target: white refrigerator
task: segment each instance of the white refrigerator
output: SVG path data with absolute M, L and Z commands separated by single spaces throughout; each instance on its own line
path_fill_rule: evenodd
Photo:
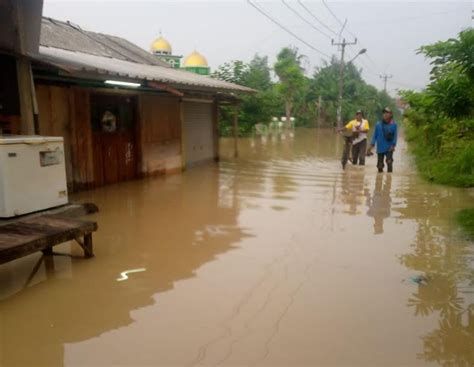
M 63 205 L 68 203 L 68 198 L 64 156 L 63 137 L 25 136 L 0 136 L 0 217 L 5 218 L 17 216 L 39 211 L 50 208 Z

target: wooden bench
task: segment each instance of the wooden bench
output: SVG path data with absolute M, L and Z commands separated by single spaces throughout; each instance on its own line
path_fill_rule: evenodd
M 92 221 L 84 221 L 75 219 L 46 215 L 22 219 L 0 226 L 0 265 L 36 252 L 41 251 L 46 255 L 53 255 L 52 250 L 53 246 L 72 240 L 76 240 L 83 250 L 85 258 L 93 257 L 92 233 L 97 230 L 97 223 Z

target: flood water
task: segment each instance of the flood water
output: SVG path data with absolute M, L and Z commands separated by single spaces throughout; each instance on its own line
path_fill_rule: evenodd
M 368 158 L 366 168 L 350 166 L 343 172 L 338 161 L 342 146 L 340 138 L 330 131 L 300 130 L 277 137 L 240 140 L 240 159 L 232 157 L 232 140 L 221 140 L 222 162 L 193 168 L 183 174 L 125 183 L 79 194 L 73 199 L 96 202 L 102 212 L 94 216 L 100 228 L 94 237 L 96 258 L 89 260 L 68 256 L 55 256 L 52 262 L 41 263 L 36 274 L 33 270 L 41 257 L 40 253 L 0 266 L 0 366 L 445 366 L 474 366 L 474 249 L 452 220 L 457 209 L 474 205 L 474 197 L 466 190 L 437 186 L 420 180 L 415 171 L 402 140 L 395 156 L 394 175 L 376 174 L 375 157 Z M 67 254 L 82 255 L 76 244 L 63 244 L 56 249 Z

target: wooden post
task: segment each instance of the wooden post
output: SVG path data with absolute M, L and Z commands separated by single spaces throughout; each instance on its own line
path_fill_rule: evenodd
M 320 95 L 318 99 L 318 126 L 319 130 L 321 127 L 322 118 L 321 120 L 322 103 L 322 96 Z
M 42 250 L 43 255 L 50 256 L 54 255 L 53 254 L 53 250 L 52 247 L 49 247 Z
M 20 104 L 21 116 L 21 134 L 26 135 L 35 135 L 34 108 L 35 110 L 36 103 L 33 99 L 35 95 L 32 89 L 33 87 L 30 61 L 24 57 L 19 57 L 17 60 L 17 73 Z
M 53 277 L 55 272 L 55 266 L 54 257 L 52 256 L 43 256 L 43 259 L 45 268 L 46 276 L 48 279 Z M 51 251 L 51 255 L 53 254 Z
M 217 163 L 220 159 L 219 138 L 219 119 L 220 115 L 219 104 L 218 100 L 216 99 L 214 103 L 213 129 L 214 141 L 214 158 Z
M 186 168 L 186 141 L 185 137 L 186 131 L 185 127 L 184 114 L 184 102 L 182 98 L 181 97 L 179 104 L 180 112 L 181 140 L 181 158 L 182 170 L 184 171 Z
M 92 237 L 92 233 L 87 233 L 89 234 L 84 235 L 84 241 L 83 245 L 84 255 L 85 258 L 90 258 L 94 256 L 93 252 Z
M 234 107 L 233 126 L 234 146 L 234 157 L 237 158 L 238 158 L 239 154 L 238 149 L 238 119 L 239 105 L 235 103 Z
M 29 64 L 29 69 L 31 89 L 32 108 L 33 112 L 33 120 L 34 130 L 35 134 L 40 134 L 39 119 L 39 110 L 36 92 L 31 64 L 30 62 Z

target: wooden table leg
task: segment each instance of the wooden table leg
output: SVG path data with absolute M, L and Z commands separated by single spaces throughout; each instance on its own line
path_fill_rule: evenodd
M 33 279 L 37 273 L 41 266 L 44 260 L 44 256 L 41 256 L 34 267 L 26 282 L 24 286 L 25 288 L 29 286 L 30 283 Z
M 94 256 L 93 251 L 92 237 L 92 233 L 90 233 L 85 235 L 84 236 L 84 243 L 80 245 L 83 248 L 84 252 L 84 257 L 86 258 L 90 258 Z
M 52 256 L 44 256 L 44 262 L 46 274 L 46 276 L 48 279 L 53 277 L 55 272 L 55 266 L 54 257 Z
M 53 251 L 52 247 L 48 247 L 50 248 L 43 249 L 42 252 L 44 255 L 49 256 L 53 255 Z

